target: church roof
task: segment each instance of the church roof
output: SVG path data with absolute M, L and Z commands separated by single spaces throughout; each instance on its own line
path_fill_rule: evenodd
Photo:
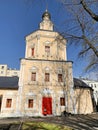
M 91 89 L 91 87 L 89 87 L 86 83 L 79 79 L 75 78 L 73 79 L 74 81 L 74 88 L 90 88 Z
M 18 82 L 19 78 L 16 76 L 12 76 L 14 77 L 0 77 L 0 89 L 18 89 Z

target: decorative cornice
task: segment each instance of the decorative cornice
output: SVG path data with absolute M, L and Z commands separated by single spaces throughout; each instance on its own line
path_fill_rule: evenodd
M 37 61 L 44 61 L 48 62 L 46 61 L 51 62 L 60 62 L 65 63 L 63 62 L 68 63 L 73 63 L 73 61 L 69 61 L 61 60 L 53 60 L 41 59 L 34 59 L 24 58 L 20 58 L 20 60 L 24 59 L 24 60 Z

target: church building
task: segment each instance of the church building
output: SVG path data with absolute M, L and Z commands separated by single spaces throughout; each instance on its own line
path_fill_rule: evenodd
M 13 87 L 7 86 L 5 90 L 2 86 L 2 90 L 0 90 L 0 104 L 3 106 L 0 106 L 1 112 L 1 117 L 5 117 L 30 116 L 42 116 L 51 115 L 56 116 L 60 115 L 65 111 L 69 113 L 76 113 L 77 115 L 77 107 L 75 107 L 75 98 L 73 78 L 72 69 L 72 61 L 68 61 L 67 59 L 66 50 L 66 39 L 61 35 L 57 32 L 54 31 L 53 24 L 51 20 L 51 16 L 49 12 L 47 10 L 43 13 L 42 17 L 42 21 L 39 26 L 39 28 L 37 31 L 33 32 L 25 37 L 26 43 L 26 45 L 25 58 L 21 59 L 20 70 L 20 74 L 19 81 L 18 83 L 18 79 L 14 77 L 13 82 Z M 91 97 L 89 97 L 88 102 L 90 103 L 91 107 L 88 109 L 90 113 L 93 112 Z M 17 80 L 18 84 L 15 81 Z M 11 80 L 12 76 L 11 78 L 8 80 Z M 79 90 L 78 93 L 79 95 Z M 87 110 L 86 113 L 88 112 Z
M 66 50 L 66 41 L 59 33 L 54 31 L 53 28 L 53 24 L 51 21 L 51 16 L 47 10 L 46 10 L 44 14 L 42 16 L 42 21 L 40 24 L 39 30 L 36 31 L 26 36 L 26 47 L 25 58 L 21 60 L 20 76 L 19 83 L 19 107 L 20 105 L 19 111 L 22 111 L 23 114 L 36 115 L 45 115 L 43 114 L 52 115 L 57 115 L 61 114 L 61 112 L 65 110 L 66 105 L 66 109 L 69 113 L 73 111 L 71 99 L 72 99 L 73 86 L 72 67 L 72 63 L 71 61 L 67 61 Z

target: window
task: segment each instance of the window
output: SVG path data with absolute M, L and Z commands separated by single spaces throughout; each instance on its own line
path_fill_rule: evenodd
M 3 71 L 1 71 L 1 74 L 3 74 Z
M 13 99 L 7 99 L 6 102 L 6 106 L 7 108 L 11 108 L 12 100 Z
M 94 85 L 96 89 L 96 84 L 94 84 Z
M 49 73 L 45 73 L 45 81 L 48 82 L 50 81 L 50 74 Z
M 32 48 L 31 51 L 31 55 L 34 56 L 34 48 Z
M 14 72 L 14 74 L 17 74 L 17 72 Z
M 58 82 L 63 82 L 62 75 L 63 74 L 58 74 Z
M 31 77 L 31 81 L 36 81 L 36 73 L 34 72 L 32 72 Z
M 33 108 L 33 99 L 29 99 L 28 102 L 28 108 Z
M 60 104 L 61 106 L 65 106 L 65 99 L 66 98 L 62 97 L 60 99 Z
M 91 84 L 92 89 L 93 88 L 93 84 Z
M 3 69 L 4 69 L 4 66 L 0 67 Z
M 45 52 L 50 53 L 50 46 L 45 46 Z

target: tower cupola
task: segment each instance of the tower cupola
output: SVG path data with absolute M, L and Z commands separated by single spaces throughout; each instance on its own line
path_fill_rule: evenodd
M 47 19 L 45 20 L 50 20 L 51 19 L 51 15 L 50 14 L 47 10 L 46 8 L 46 11 L 43 13 L 42 18 L 43 20 Z
M 53 31 L 53 24 L 51 20 L 51 16 L 49 12 L 48 11 L 47 9 L 43 14 L 42 17 L 42 22 L 40 24 L 40 29 L 45 30 L 49 30 Z

